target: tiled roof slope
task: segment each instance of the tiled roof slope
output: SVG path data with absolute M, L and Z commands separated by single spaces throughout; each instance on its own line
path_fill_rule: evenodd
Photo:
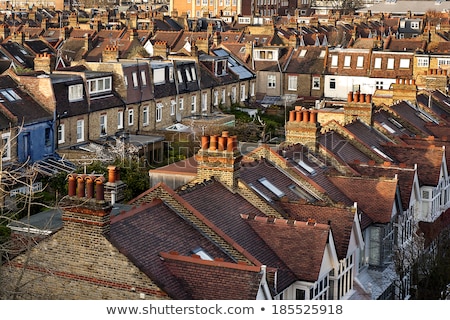
M 191 188 L 180 193 L 181 197 L 227 235 L 238 245 L 263 264 L 269 267 L 278 268 L 279 272 L 277 288 L 285 288 L 295 280 L 294 276 L 284 263 L 260 238 L 240 216 L 242 214 L 264 217 L 264 213 L 260 211 L 237 193 L 233 193 L 218 182 L 213 179 L 210 183 L 198 185 L 197 187 Z
M 224 300 L 253 300 L 256 298 L 263 274 L 259 267 L 250 266 L 242 264 L 230 263 L 217 260 L 213 261 L 203 260 L 198 257 L 187 257 L 176 254 L 160 253 L 163 259 L 163 264 L 170 270 L 171 274 L 183 284 L 183 288 L 193 299 L 200 300 Z
M 418 175 L 420 184 L 423 185 L 436 186 L 439 180 L 439 176 L 444 152 L 443 148 L 431 146 L 430 147 L 409 145 L 399 145 L 389 144 L 384 147 L 391 156 L 392 154 L 399 163 L 405 163 L 411 166 L 418 165 Z
M 318 279 L 327 242 L 329 237 L 330 227 L 327 225 L 280 219 L 275 219 L 256 217 L 252 218 L 244 215 L 245 220 L 251 227 L 286 264 L 292 270 L 299 280 L 309 281 L 314 282 Z
M 330 224 L 337 252 L 338 258 L 341 259 L 345 258 L 347 255 L 355 214 L 354 209 L 308 204 L 289 202 L 291 203 L 282 203 L 283 207 L 289 215 L 291 219 L 307 222 L 310 219 L 315 219 L 319 224 Z
M 240 178 L 248 184 L 252 184 L 271 198 L 277 200 L 279 199 L 274 192 L 267 188 L 259 182 L 259 179 L 266 178 L 271 183 L 284 193 L 289 200 L 298 200 L 299 196 L 292 191 L 289 187 L 295 183 L 292 180 L 284 174 L 275 166 L 265 159 L 259 159 L 261 160 L 249 161 L 242 161 L 239 173 Z
M 394 165 L 378 165 L 367 163 L 354 163 L 350 165 L 364 177 L 376 178 L 380 178 L 384 177 L 389 178 L 393 178 L 396 176 L 398 180 L 398 186 L 400 190 L 400 194 L 402 202 L 402 205 L 404 210 L 408 209 L 414 181 L 415 171 L 414 166 L 407 166 L 404 164 L 398 166 Z
M 194 299 L 185 289 L 181 283 L 175 279 L 159 256 L 160 252 L 167 251 L 176 251 L 184 255 L 191 255 L 193 250 L 199 247 L 203 248 L 211 257 L 221 258 L 229 262 L 233 261 L 228 256 L 209 240 L 201 235 L 198 231 L 160 200 L 155 200 L 151 203 L 144 205 L 126 213 L 111 218 L 110 230 L 108 236 L 109 240 L 140 269 L 146 274 L 174 299 Z
M 392 210 L 394 205 L 397 186 L 397 179 L 376 179 L 336 176 L 330 176 L 331 181 L 339 188 L 350 198 L 357 203 L 358 207 L 376 223 L 387 223 L 391 221 Z

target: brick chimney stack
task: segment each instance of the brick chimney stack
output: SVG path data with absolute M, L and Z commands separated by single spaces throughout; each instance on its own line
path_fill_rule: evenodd
M 242 156 L 238 148 L 238 141 L 236 136 L 229 136 L 228 131 L 223 131 L 221 135 L 202 136 L 201 144 L 201 148 L 197 154 L 196 159 L 198 163 L 197 178 L 202 180 L 214 177 L 233 190 L 237 188 L 237 181 L 239 174 L 240 163 Z
M 102 61 L 104 62 L 113 61 L 117 61 L 119 57 L 119 53 L 118 46 L 114 45 L 107 45 L 102 53 Z
M 92 235 L 103 235 L 109 231 L 110 218 L 110 214 L 112 207 L 109 202 L 105 201 L 104 194 L 104 176 L 98 176 L 79 174 L 70 174 L 68 177 L 68 197 L 62 201 L 62 206 L 64 210 L 62 217 L 64 228 L 70 232 L 76 233 L 89 231 Z
M 295 144 L 299 143 L 304 145 L 315 150 L 317 146 L 318 139 L 320 131 L 320 125 L 317 120 L 317 111 L 315 110 L 305 109 L 300 106 L 296 106 L 294 110 L 290 111 L 289 116 L 289 120 L 286 124 L 286 142 L 289 144 Z
M 350 123 L 356 118 L 360 120 L 370 126 L 372 125 L 372 117 L 373 109 L 372 98 L 372 94 L 367 94 L 357 91 L 355 92 L 349 92 L 347 98 L 347 103 L 344 107 L 344 118 L 345 116 L 344 123 Z
M 48 74 L 52 73 L 52 71 L 54 71 L 56 63 L 56 59 L 54 55 L 48 53 L 45 53 L 41 54 L 37 54 L 34 59 L 34 70 L 37 71 L 43 71 Z

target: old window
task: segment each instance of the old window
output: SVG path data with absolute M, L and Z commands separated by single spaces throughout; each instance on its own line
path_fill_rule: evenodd
M 270 88 L 275 88 L 276 86 L 276 76 L 274 75 L 268 75 L 267 80 L 267 87 Z
M 145 126 L 149 125 L 149 108 L 148 106 L 144 106 L 143 109 L 143 125 Z
M 377 69 L 381 69 L 381 66 L 382 58 L 375 58 L 374 64 L 374 68 Z
M 316 90 L 320 90 L 320 77 L 313 77 L 312 82 L 312 89 Z
M 69 86 L 68 94 L 69 102 L 81 100 L 83 99 L 83 84 L 75 84 L 77 85 L 73 85 Z
M 364 62 L 364 56 L 358 56 L 357 59 L 357 68 L 363 68 Z
M 77 120 L 77 124 L 76 131 L 77 142 L 81 142 L 84 141 L 84 121 L 82 118 L 81 120 Z
M 295 75 L 289 75 L 288 78 L 288 90 L 295 91 L 297 91 L 297 76 Z
M 387 69 L 394 69 L 394 58 L 388 58 L 387 65 Z

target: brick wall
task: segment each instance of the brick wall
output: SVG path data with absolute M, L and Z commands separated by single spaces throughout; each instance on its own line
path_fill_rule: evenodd
M 4 293 L 10 291 L 26 265 L 16 298 L 21 299 L 85 299 L 89 300 L 110 299 L 168 299 L 167 295 L 152 281 L 110 243 L 105 235 L 109 228 L 109 212 L 111 208 L 106 202 L 78 199 L 75 203 L 72 199 L 63 204 L 73 208 L 63 213 L 64 226 L 61 230 L 39 243 L 26 254 L 20 255 L 2 267 L 3 298 L 12 298 Z

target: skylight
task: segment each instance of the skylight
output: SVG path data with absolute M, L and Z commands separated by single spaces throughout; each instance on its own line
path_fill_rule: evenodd
M 268 180 L 266 180 L 268 179 L 264 177 L 257 180 L 262 184 L 279 198 L 282 198 L 285 194 L 284 192 L 279 189 Z
M 307 164 L 302 160 L 298 160 L 297 162 L 300 167 L 305 170 L 311 175 L 315 175 L 316 173 L 316 172 L 312 167 Z
M 249 186 L 257 193 L 267 201 L 270 202 L 272 202 L 272 199 L 271 199 L 261 191 L 254 186 L 254 185 L 250 183 Z
M 203 260 L 210 260 L 210 261 L 214 260 L 203 248 L 199 247 L 193 250 L 192 249 L 192 253 L 198 255 Z
M 9 89 L 1 89 L 0 92 L 8 101 L 12 101 L 21 100 L 21 98 L 13 89 L 7 88 Z
M 396 130 L 395 130 L 389 126 L 384 122 L 382 122 L 381 125 L 382 127 L 388 131 L 388 132 L 392 134 L 396 132 Z

